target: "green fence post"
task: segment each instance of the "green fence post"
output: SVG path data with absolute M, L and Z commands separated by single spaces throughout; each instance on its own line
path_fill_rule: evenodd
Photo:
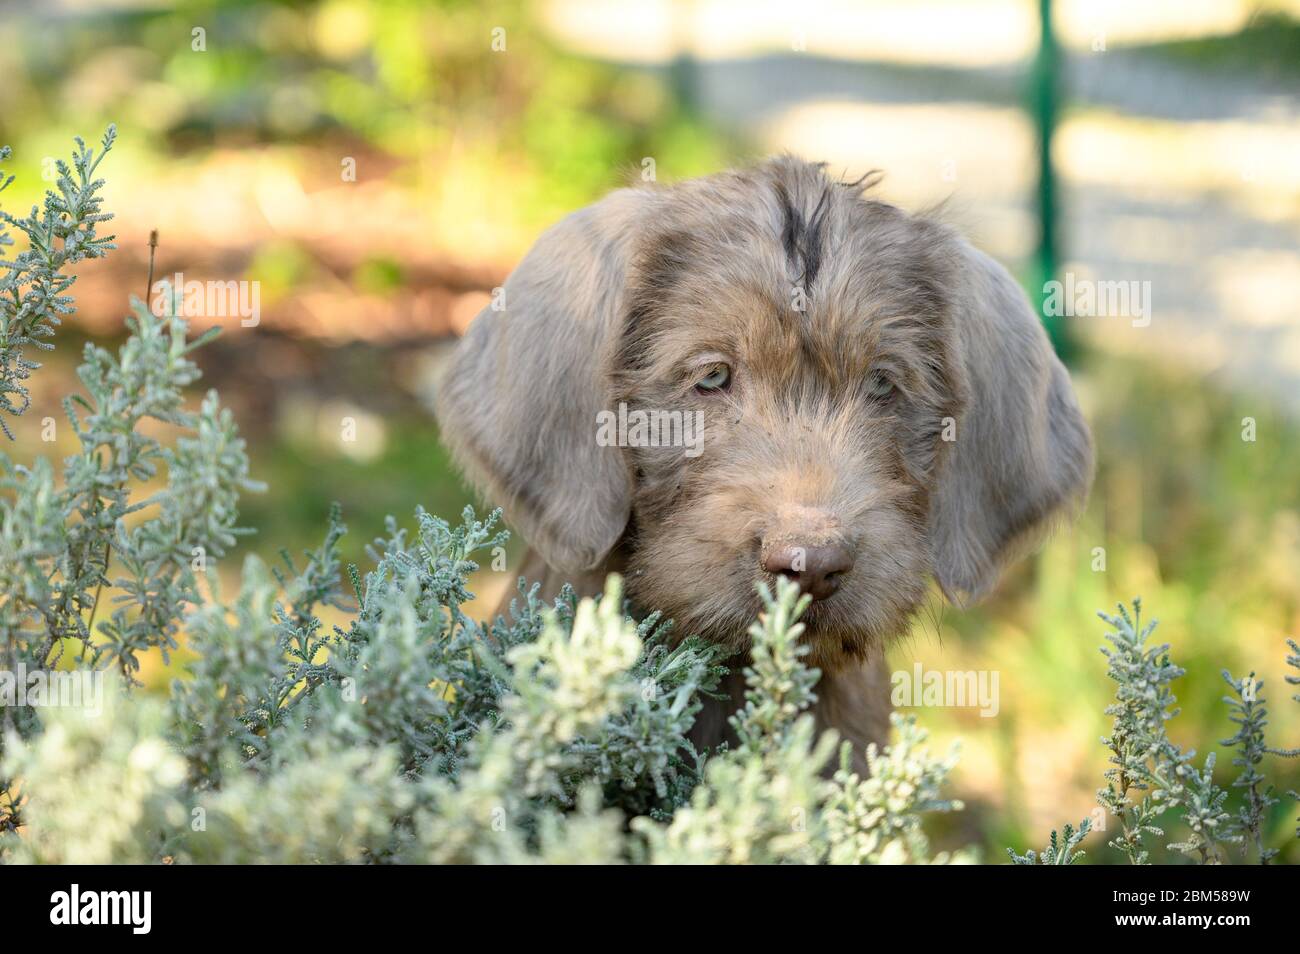
M 678 107 L 688 115 L 697 115 L 699 106 L 699 85 L 698 66 L 694 54 L 693 21 L 693 0 L 674 0 L 670 9 L 671 25 L 674 47 L 674 53 L 669 68 L 669 84 Z
M 1052 25 L 1052 0 L 1039 0 L 1040 42 L 1033 66 L 1031 96 L 1036 132 L 1038 161 L 1037 202 L 1040 227 L 1040 234 L 1033 273 L 1035 283 L 1031 291 L 1031 299 L 1036 299 L 1047 332 L 1058 354 L 1064 359 L 1072 357 L 1074 350 L 1063 317 L 1047 315 L 1044 306 L 1047 295 L 1045 288 L 1046 283 L 1056 277 L 1058 264 L 1056 185 L 1051 154 L 1051 142 L 1056 123 L 1059 80 L 1059 53 Z

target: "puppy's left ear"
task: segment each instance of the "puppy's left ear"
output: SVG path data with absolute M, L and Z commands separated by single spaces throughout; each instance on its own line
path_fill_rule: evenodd
M 1023 292 L 1003 267 L 961 240 L 954 315 L 955 368 L 966 405 L 956 424 L 955 439 L 941 461 L 930 513 L 929 538 L 935 575 L 946 596 L 961 606 L 977 600 L 993 586 L 1006 563 L 1039 541 L 1052 520 L 1082 506 L 1091 484 L 1093 468 L 1092 442 L 1067 374 Z

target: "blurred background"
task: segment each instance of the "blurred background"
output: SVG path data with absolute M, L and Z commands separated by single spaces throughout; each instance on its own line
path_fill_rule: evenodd
M 317 544 L 331 500 L 342 502 L 351 531 L 344 550 L 356 562 L 389 513 L 408 523 L 417 503 L 451 519 L 471 497 L 449 467 L 429 411 L 431 372 L 543 227 L 650 168 L 665 183 L 788 150 L 851 177 L 883 169 L 877 195 L 912 209 L 931 207 L 1011 268 L 1037 302 L 1047 276 L 1150 284 L 1150 323 L 1121 316 L 1053 320 L 1051 331 L 1069 360 L 1100 451 L 1096 490 L 1083 520 L 1013 571 L 986 605 L 964 613 L 935 604 L 890 656 L 895 668 L 997 670 L 1001 710 L 923 709 L 939 745 L 963 739 L 957 787 L 967 806 L 939 841 L 983 844 L 994 862 L 1007 844 L 1040 847 L 1048 829 L 1088 815 L 1105 768 L 1107 682 L 1098 610 L 1140 594 L 1187 674 L 1176 687 L 1183 709 L 1171 732 L 1184 745 L 1229 737 L 1220 670 L 1258 673 L 1273 704 L 1272 744 L 1300 746 L 1300 708 L 1283 682 L 1284 638 L 1300 630 L 1300 0 L 1057 0 L 1045 30 L 1040 0 L 805 0 L 801 2 L 552 0 L 548 2 L 42 0 L 0 4 L 0 141 L 16 151 L 3 207 L 18 215 L 46 190 L 49 161 L 116 121 L 120 142 L 101 168 L 120 250 L 82 269 L 76 318 L 64 328 L 18 431 L 17 459 L 72 450 L 40 442 L 40 423 L 73 388 L 82 340 L 120 340 L 128 296 L 146 294 L 149 230 L 160 230 L 155 277 L 258 282 L 262 317 L 255 328 L 225 318 L 221 339 L 198 354 L 206 379 L 235 411 L 266 493 L 245 498 L 245 523 L 259 531 L 242 548 L 268 556 Z M 485 612 L 514 580 L 514 564 L 478 579 Z M 1300 789 L 1298 766 L 1271 759 L 1268 775 Z M 1277 839 L 1294 827 L 1295 804 L 1280 805 L 1271 819 Z M 172 674 L 155 659 L 144 676 L 160 690 Z M 1092 837 L 1092 861 L 1116 860 Z M 237 576 L 239 553 L 221 571 Z

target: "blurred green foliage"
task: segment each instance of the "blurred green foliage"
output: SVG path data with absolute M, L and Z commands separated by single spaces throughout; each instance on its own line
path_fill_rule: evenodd
M 1300 69 L 1300 23 L 1284 12 L 1262 10 L 1241 30 L 1228 35 L 1200 37 L 1155 44 L 1142 48 L 1182 63 L 1202 69 L 1248 72 L 1253 76 L 1271 76 L 1293 78 Z
M 109 9 L 42 28 L 40 12 L 6 21 L 0 42 L 16 55 L 1 131 L 26 163 L 36 163 L 45 142 L 65 129 L 96 128 L 109 115 L 130 131 L 143 163 L 222 146 L 347 144 L 395 158 L 416 179 L 446 176 L 451 168 L 470 170 L 487 183 L 509 180 L 512 211 L 530 228 L 546 224 L 616 183 L 619 171 L 639 172 L 642 157 L 672 155 L 674 177 L 710 171 L 725 163 L 726 141 L 675 103 L 666 75 L 618 68 L 563 53 L 537 28 L 533 5 L 517 0 L 364 0 L 203 2 L 183 0 L 169 9 Z

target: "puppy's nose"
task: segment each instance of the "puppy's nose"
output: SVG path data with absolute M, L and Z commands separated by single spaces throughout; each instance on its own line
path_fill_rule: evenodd
M 803 592 L 809 594 L 816 600 L 826 599 L 838 589 L 842 576 L 853 567 L 853 555 L 846 547 L 837 544 L 804 547 L 793 545 L 774 547 L 763 556 L 761 563 L 764 571 L 785 576 L 798 584 Z

